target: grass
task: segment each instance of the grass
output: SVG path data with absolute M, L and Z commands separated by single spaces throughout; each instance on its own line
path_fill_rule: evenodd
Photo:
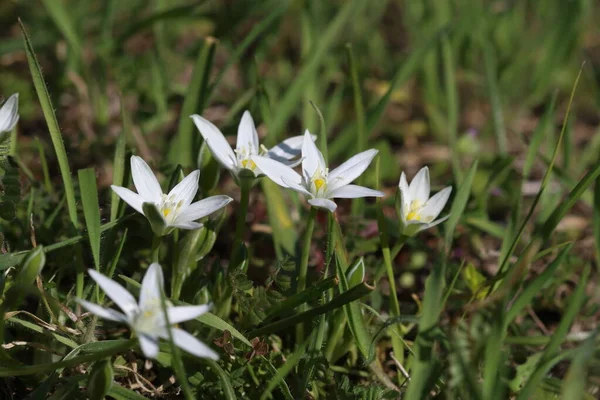
M 600 394 L 600 362 L 598 282 L 600 237 L 599 77 L 597 20 L 600 10 L 592 1 L 571 0 L 568 8 L 551 0 L 511 2 L 445 1 L 239 1 L 234 8 L 217 1 L 60 1 L 40 1 L 39 8 L 12 1 L 0 3 L 0 96 L 20 92 L 20 119 L 15 132 L 0 133 L 0 309 L 4 317 L 0 326 L 0 398 L 57 398 L 87 394 L 121 399 L 162 398 L 328 399 L 433 398 L 474 399 L 594 399 Z M 198 113 L 215 123 L 234 144 L 239 119 L 246 108 L 252 113 L 261 139 L 268 147 L 310 128 L 332 168 L 363 149 L 378 148 L 378 159 L 358 181 L 386 192 L 382 200 L 337 200 L 337 213 L 311 212 L 303 198 L 264 179 L 242 193 L 232 177 L 216 163 L 188 115 Z M 154 256 L 159 256 L 166 275 L 164 305 L 214 304 L 212 311 L 180 326 L 219 353 L 219 361 L 200 359 L 174 347 L 173 337 L 161 343 L 158 358 L 148 363 L 125 325 L 89 316 L 74 300 L 80 297 L 114 307 L 84 270 L 99 269 L 137 295 L 141 278 Z M 141 155 L 157 174 L 165 190 L 193 170 L 200 167 L 200 198 L 225 193 L 236 200 L 197 231 L 176 230 L 155 243 L 148 221 L 112 193 L 110 185 L 131 187 L 130 155 Z M 430 166 L 433 193 L 450 184 L 454 192 L 442 215 L 449 215 L 447 222 L 409 238 L 401 236 L 396 204 L 400 172 L 405 171 L 410 179 L 424 165 Z

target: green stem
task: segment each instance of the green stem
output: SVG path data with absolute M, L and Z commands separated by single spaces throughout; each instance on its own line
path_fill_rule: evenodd
M 297 272 L 297 282 L 296 293 L 300 293 L 305 289 L 306 285 L 311 242 L 314 229 L 315 221 L 317 212 L 317 208 L 311 206 L 309 215 L 302 249 L 301 260 Z M 300 344 L 304 342 L 304 325 L 299 323 L 296 327 L 296 343 Z M 302 305 L 299 309 L 300 314 L 306 309 L 306 305 Z
M 240 178 L 241 184 L 240 183 L 241 194 L 240 203 L 238 211 L 238 216 L 236 226 L 235 238 L 234 247 L 234 251 L 236 251 L 238 247 L 242 242 L 243 240 L 246 227 L 246 220 L 249 202 L 249 197 L 251 184 L 252 180 L 247 178 Z
M 161 237 L 155 235 L 153 238 L 152 247 L 152 260 L 153 264 L 154 262 L 158 263 L 159 261 L 159 253 L 161 241 Z

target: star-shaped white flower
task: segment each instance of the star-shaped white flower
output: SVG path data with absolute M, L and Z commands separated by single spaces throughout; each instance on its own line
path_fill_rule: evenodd
M 159 338 L 168 339 L 169 335 L 167 328 L 171 330 L 173 341 L 175 345 L 195 356 L 217 360 L 219 356 L 206 345 L 184 330 L 171 326 L 167 326 L 161 304 L 161 295 L 164 285 L 162 267 L 157 263 L 152 263 L 148 269 L 142 281 L 139 303 L 135 299 L 123 286 L 91 268 L 88 273 L 122 311 L 122 313 L 81 299 L 76 299 L 80 304 L 95 315 L 109 320 L 128 324 L 138 338 L 143 354 L 149 358 L 156 358 L 159 350 Z M 209 311 L 211 305 L 187 306 L 171 306 L 167 305 L 168 323 L 172 325 L 193 319 Z
M 138 193 L 132 191 L 126 188 L 112 185 L 111 187 L 117 195 L 137 211 L 144 215 L 143 203 L 150 203 L 155 205 L 167 228 L 194 229 L 199 229 L 203 225 L 195 221 L 211 214 L 221 209 L 231 202 L 232 198 L 224 195 L 212 196 L 192 203 L 198 189 L 199 170 L 192 172 L 173 188 L 168 194 L 164 194 L 156 177 L 145 161 L 139 157 L 131 156 L 131 168 L 133 181 Z
M 14 93 L 16 94 L 11 95 L 8 99 L 0 109 L 0 133 L 7 132 L 11 131 L 14 127 L 18 121 L 19 117 L 18 110 L 18 93 Z
M 250 171 L 256 178 L 262 173 L 251 157 L 259 154 L 290 166 L 297 166 L 300 162 L 300 151 L 303 141 L 303 136 L 298 136 L 287 139 L 278 145 L 269 150 L 260 144 L 254 121 L 250 113 L 245 111 L 238 127 L 237 142 L 235 150 L 233 150 L 220 130 L 208 120 L 196 114 L 191 116 L 195 124 L 217 161 L 237 178 L 244 171 Z
M 443 209 L 448 200 L 452 190 L 450 186 L 445 188 L 430 198 L 430 179 L 428 167 L 424 167 L 418 172 L 409 185 L 405 174 L 403 171 L 399 183 L 400 203 L 400 220 L 404 235 L 412 236 L 423 230 L 430 228 L 445 221 L 449 216 L 435 220 Z
M 329 199 L 340 198 L 381 197 L 385 193 L 357 185 L 350 184 L 365 171 L 378 151 L 373 149 L 362 152 L 354 156 L 341 165 L 330 172 L 325 163 L 323 156 L 314 143 L 308 129 L 305 133 L 302 148 L 302 176 L 290 167 L 270 158 L 258 156 L 252 158 L 260 170 L 278 185 L 302 193 L 308 197 L 308 201 L 312 206 L 326 209 L 332 212 L 336 210 L 337 204 Z

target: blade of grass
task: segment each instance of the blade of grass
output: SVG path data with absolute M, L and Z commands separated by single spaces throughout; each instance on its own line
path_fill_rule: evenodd
M 237 399 L 234 389 L 228 375 L 225 372 L 221 366 L 216 362 L 212 360 L 208 359 L 204 359 L 204 362 L 208 364 L 215 372 L 218 377 L 221 384 L 221 388 L 223 391 L 224 399 L 231 400 Z
M 504 123 L 504 118 L 502 108 L 502 102 L 500 96 L 497 79 L 498 79 L 497 62 L 493 47 L 489 41 L 485 40 L 483 44 L 483 50 L 485 70 L 486 72 L 487 88 L 489 93 L 491 102 L 494 131 L 498 148 L 500 154 L 505 154 L 507 150 L 507 146 L 506 131 Z
M 23 39 L 30 70 L 34 84 L 52 140 L 54 146 L 60 169 L 64 188 L 67 199 L 67 203 L 70 219 L 74 227 L 78 228 L 78 220 L 75 194 L 68 159 L 50 96 L 45 83 L 40 66 L 37 59 L 29 37 L 21 20 L 19 18 L 19 23 Z
M 553 116 L 556 103 L 557 95 L 555 92 L 540 121 L 534 130 L 531 141 L 528 146 L 522 172 L 523 177 L 528 178 L 543 140 L 545 137 L 548 130 L 552 128 Z
M 574 355 L 572 363 L 562 384 L 561 397 L 563 399 L 583 399 L 586 392 L 586 382 L 588 374 L 588 368 L 593 359 L 593 355 L 596 349 L 596 342 L 598 335 L 598 329 L 596 329 L 594 333 L 587 338 Z
M 305 354 L 306 347 L 311 339 L 310 335 L 302 344 L 300 344 L 296 350 L 291 356 L 287 357 L 286 361 L 277 371 L 277 373 L 269 382 L 266 389 L 261 396 L 259 400 L 265 400 L 270 397 L 271 393 L 285 378 L 296 366 L 300 360 Z
M 78 171 L 80 191 L 81 198 L 83 207 L 87 233 L 94 262 L 95 268 L 99 273 L 101 267 L 100 252 L 101 236 L 100 229 L 101 225 L 100 208 L 98 200 L 95 169 L 91 168 Z
M 445 246 L 446 252 L 451 251 L 451 246 L 455 229 L 459 221 L 463 215 L 469 198 L 470 196 L 472 184 L 478 167 L 478 160 L 475 160 L 469 169 L 457 192 L 452 204 L 448 220 L 445 224 Z
M 129 130 L 129 119 L 125 112 L 123 99 L 121 96 L 120 101 L 121 116 L 122 124 L 122 129 L 117 140 L 113 162 L 113 180 L 112 184 L 116 186 L 124 186 L 124 182 L 126 165 L 126 140 Z M 110 221 L 116 220 L 119 214 L 120 197 L 113 190 L 111 193 L 111 206 Z
M 193 113 L 201 114 L 204 108 L 209 95 L 209 90 L 208 83 L 213 64 L 213 60 L 216 48 L 217 40 L 211 37 L 206 37 L 198 54 L 191 82 L 183 103 L 179 120 L 179 128 L 168 153 L 168 161 L 175 165 L 180 164 L 185 167 L 191 167 L 195 165 L 197 158 L 196 152 L 199 150 L 201 143 L 200 135 L 195 132 L 193 122 L 190 117 Z
M 447 119 L 448 131 L 448 140 L 451 151 L 451 159 L 453 172 L 456 180 L 459 184 L 464 180 L 459 158 L 459 152 L 457 147 L 459 115 L 459 100 L 456 80 L 455 67 L 455 62 L 448 34 L 444 34 L 441 39 L 443 64 L 444 68 L 444 79 L 446 94 Z

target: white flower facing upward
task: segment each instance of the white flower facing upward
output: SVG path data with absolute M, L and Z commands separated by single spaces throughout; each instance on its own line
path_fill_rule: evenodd
M 221 131 L 213 123 L 198 115 L 191 115 L 192 119 L 216 160 L 237 178 L 245 171 L 251 172 L 249 176 L 257 177 L 262 173 L 252 158 L 259 154 L 290 166 L 297 166 L 300 162 L 300 150 L 303 140 L 303 136 L 298 136 L 287 139 L 278 145 L 269 150 L 260 144 L 254 121 L 250 113 L 245 110 L 238 127 L 236 148 L 232 149 Z
M 195 221 L 211 214 L 221 209 L 233 200 L 229 196 L 221 195 L 209 197 L 196 202 L 192 203 L 198 189 L 199 170 L 192 172 L 173 188 L 168 194 L 164 194 L 156 177 L 145 161 L 139 157 L 131 156 L 131 162 L 132 178 L 138 194 L 126 188 L 112 185 L 111 187 L 117 195 L 137 211 L 145 215 L 143 208 L 144 203 L 150 203 L 155 205 L 167 228 L 194 229 L 199 229 L 203 225 Z
M 169 334 L 167 328 L 171 330 L 173 341 L 175 345 L 195 356 L 217 360 L 219 356 L 206 345 L 184 330 L 166 325 L 161 299 L 164 282 L 162 268 L 158 263 L 152 263 L 148 269 L 142 281 L 139 303 L 135 299 L 123 286 L 100 273 L 90 269 L 88 273 L 122 311 L 122 313 L 81 299 L 76 300 L 86 309 L 96 315 L 105 319 L 128 324 L 138 338 L 142 352 L 147 358 L 154 358 L 158 355 L 160 338 L 168 340 Z M 205 313 L 210 309 L 210 305 L 188 306 L 171 306 L 167 304 L 168 323 L 172 325 L 193 319 Z
M 11 131 L 14 127 L 18 121 L 19 117 L 18 110 L 18 93 L 14 93 L 16 94 L 11 95 L 8 99 L 0 109 L 0 133 L 7 132 Z
M 430 179 L 428 167 L 424 167 L 418 172 L 409 185 L 405 174 L 406 173 L 402 172 L 399 183 L 400 203 L 400 220 L 404 235 L 409 236 L 415 235 L 421 231 L 435 226 L 448 219 L 448 216 L 435 220 L 443 209 L 447 202 L 452 190 L 450 186 L 445 188 L 430 198 Z
M 360 176 L 367 168 L 378 151 L 373 149 L 362 152 L 354 156 L 330 172 L 325 163 L 323 156 L 314 143 L 308 129 L 305 133 L 302 148 L 302 176 L 288 166 L 269 158 L 258 156 L 252 158 L 260 170 L 278 185 L 301 193 L 307 196 L 309 204 L 315 207 L 324 208 L 332 212 L 336 210 L 337 204 L 329 199 L 338 198 L 380 197 L 385 195 L 379 191 L 356 185 L 349 184 Z

